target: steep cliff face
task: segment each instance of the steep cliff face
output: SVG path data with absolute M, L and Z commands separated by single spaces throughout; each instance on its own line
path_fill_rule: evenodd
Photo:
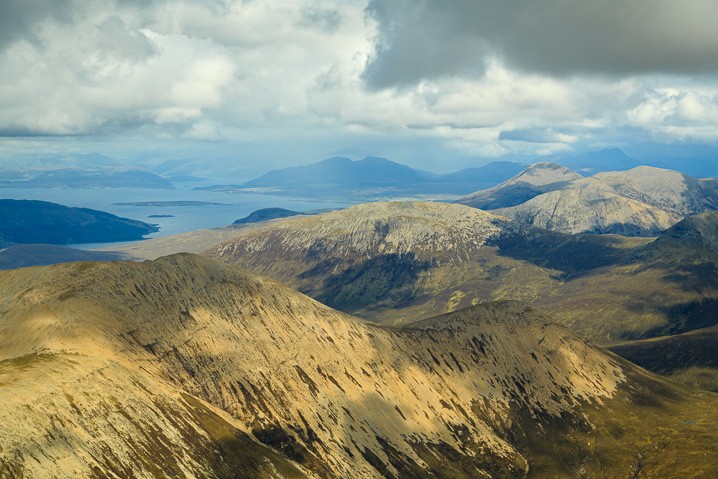
M 544 316 L 520 304 L 508 302 L 482 305 L 401 329 L 378 328 L 332 310 L 278 284 L 196 256 L 178 255 L 151 262 L 102 264 L 84 263 L 0 272 L 0 390 L 5 404 L 0 431 L 0 469 L 10 473 L 116 477 L 131 469 L 136 477 L 206 476 L 227 477 L 227 462 L 247 469 L 243 477 L 495 477 L 546 476 L 587 468 L 597 472 L 634 463 L 638 450 L 628 446 L 613 466 L 596 464 L 616 443 L 574 448 L 560 458 L 539 446 L 547 440 L 569 448 L 573 435 L 581 436 L 625 418 L 611 416 L 608 409 L 648 389 L 670 418 L 683 403 L 683 393 L 659 383 L 589 345 Z M 645 415 L 650 408 L 629 406 L 632 417 Z M 630 424 L 624 423 L 627 433 L 637 433 Z

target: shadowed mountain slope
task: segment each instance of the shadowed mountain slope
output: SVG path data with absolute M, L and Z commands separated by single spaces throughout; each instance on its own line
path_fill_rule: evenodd
M 179 477 L 420 477 L 551 477 L 584 474 L 614 478 L 639 472 L 645 477 L 716 475 L 716 397 L 689 393 L 649 375 L 589 345 L 539 313 L 518 303 L 505 302 L 479 306 L 396 330 L 372 326 L 332 310 L 278 284 L 196 256 L 178 255 L 144 263 L 80 263 L 0 272 L 0 390 L 4 406 L 0 414 L 0 470 L 12 475 Z
M 617 344 L 609 348 L 614 352 L 638 365 L 666 376 L 676 381 L 696 387 L 712 390 L 718 393 L 718 325 L 712 327 L 669 336 L 632 341 Z
M 581 334 L 601 342 L 608 343 L 625 339 L 639 339 L 676 334 L 713 326 L 718 323 L 718 212 L 711 212 L 687 218 L 678 223 L 659 236 L 656 240 L 632 251 L 620 261 L 608 267 L 600 268 L 565 283 L 558 293 L 541 301 L 549 311 Z M 593 305 L 597 310 L 593 317 L 578 312 L 580 305 Z

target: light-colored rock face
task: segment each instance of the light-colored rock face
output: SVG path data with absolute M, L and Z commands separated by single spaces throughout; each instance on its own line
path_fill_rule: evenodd
M 575 172 L 553 164 L 539 163 L 506 182 L 493 188 L 477 192 L 458 201 L 472 207 L 488 209 L 525 224 L 568 233 L 588 232 L 595 233 L 616 233 L 630 235 L 653 235 L 669 227 L 684 216 L 718 209 L 718 182 L 710 179 L 697 180 L 675 171 L 643 166 L 626 171 L 600 173 L 590 178 L 582 178 Z
M 642 202 L 623 197 L 611 191 L 610 187 L 589 178 L 572 183 L 570 188 L 542 194 L 514 207 L 495 210 L 496 214 L 501 214 L 523 224 L 565 233 L 612 233 L 630 236 L 653 236 L 665 230 L 681 219 L 679 215 L 667 212 Z
M 581 175 L 570 169 L 554 163 L 546 162 L 540 162 L 532 165 L 521 173 L 503 183 L 504 184 L 513 184 L 521 182 L 530 184 L 536 186 L 542 186 L 581 179 Z
M 276 254 L 287 257 L 317 254 L 332 256 L 359 257 L 394 254 L 399 255 L 413 254 L 422 260 L 430 260 L 438 255 L 446 261 L 459 261 L 468 257 L 485 246 L 487 242 L 501 233 L 503 229 L 514 227 L 505 218 L 479 210 L 456 204 L 413 202 L 365 203 L 340 211 L 307 217 L 295 218 L 248 228 L 238 233 L 237 238 L 210 249 L 213 255 L 221 257 L 231 257 L 260 252 L 271 255 Z
M 87 477 L 95 464 L 106 473 L 118 464 L 133 464 L 139 477 L 158 477 L 147 464 L 158 445 L 144 446 L 152 435 L 185 459 L 167 462 L 183 474 L 202 476 L 209 466 L 196 457 L 208 451 L 188 443 L 195 434 L 210 450 L 213 444 L 206 419 L 215 408 L 228 412 L 223 428 L 247 431 L 321 477 L 380 477 L 410 471 L 419 476 L 451 466 L 462 472 L 458 477 L 523 476 L 527 467 L 526 456 L 509 440 L 512 424 L 520 417 L 549 421 L 570 418 L 581 423 L 580 406 L 608 401 L 626 378 L 619 363 L 517 302 L 485 305 L 402 330 L 378 328 L 341 314 L 275 283 L 197 257 L 182 254 L 147 263 L 77 264 L 0 272 L 0 400 L 0 465 L 27 471 L 49 471 L 47 475 Z M 25 366 L 18 357 L 49 358 L 47 367 Z M 265 463 L 299 472 L 266 453 Z M 207 402 L 208 412 L 197 411 L 195 397 Z M 28 451 L 29 444 L 37 444 L 37 452 Z
M 718 182 L 711 179 L 700 180 L 686 176 L 676 171 L 645 166 L 640 166 L 627 171 L 599 173 L 592 178 L 611 187 L 614 191 L 623 196 L 644 202 L 664 210 L 685 216 L 718 209 Z

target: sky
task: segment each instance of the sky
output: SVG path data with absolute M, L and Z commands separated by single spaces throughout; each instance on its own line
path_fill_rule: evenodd
M 360 158 L 371 154 L 437 170 L 513 155 L 571 154 L 610 147 L 699 145 L 718 146 L 718 0 L 500 0 L 314 0 L 3 0 L 0 4 L 0 155 L 95 152 L 126 159 L 178 158 L 223 159 L 243 164 L 276 166 L 307 163 L 338 155 Z

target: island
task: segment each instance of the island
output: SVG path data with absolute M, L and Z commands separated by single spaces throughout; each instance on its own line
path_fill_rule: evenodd
M 54 244 L 58 245 L 142 240 L 145 235 L 159 231 L 158 225 L 121 217 L 102 211 L 85 208 L 70 207 L 46 201 L 2 199 L 0 203 L 0 216 L 3 220 L 0 224 L 0 247 L 16 244 Z

